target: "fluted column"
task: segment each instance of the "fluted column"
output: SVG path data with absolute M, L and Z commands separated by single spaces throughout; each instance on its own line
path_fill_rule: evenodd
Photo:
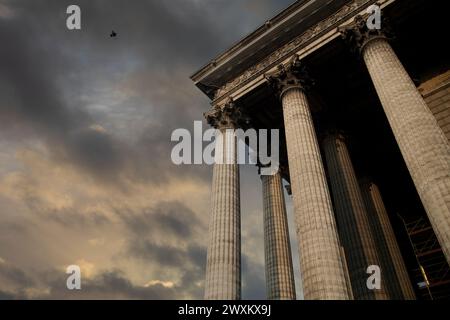
M 388 299 L 385 287 L 384 274 L 382 269 L 382 274 L 381 289 L 372 290 L 367 287 L 367 280 L 368 276 L 367 271 L 368 266 L 373 265 L 381 266 L 379 258 L 377 254 L 375 243 L 371 232 L 367 213 L 358 183 L 346 144 L 343 136 L 339 134 L 331 134 L 325 138 L 323 143 L 327 165 L 336 212 L 336 217 L 340 238 L 344 247 L 347 259 L 347 263 L 355 299 L 359 300 L 374 299 Z
M 343 32 L 344 36 L 358 45 L 399 147 L 431 223 L 449 264 L 450 262 L 450 145 L 448 141 L 422 97 L 385 37 L 381 30 L 368 30 L 364 18 L 359 18 Z
M 369 220 L 371 224 L 380 254 L 380 258 L 385 259 L 385 266 L 393 269 L 388 271 L 396 276 L 390 283 L 395 291 L 399 287 L 399 295 L 394 297 L 397 299 L 415 300 L 416 298 L 404 261 L 402 256 L 391 224 L 382 198 L 379 189 L 376 184 L 366 181 L 362 181 L 361 186 L 363 195 L 369 215 Z
M 296 57 L 287 67 L 280 66 L 278 74 L 267 77 L 270 83 L 280 90 L 283 110 L 292 190 L 301 269 L 305 299 L 349 299 L 344 270 L 340 252 L 340 246 L 330 197 L 318 144 L 311 114 L 306 96 L 304 92 L 306 78 L 302 76 L 303 72 L 299 61 Z
M 349 293 L 350 300 L 354 300 L 353 290 L 352 289 L 350 276 L 349 274 L 347 260 L 344 247 L 342 245 L 340 248 L 341 254 L 341 258 L 343 263 L 345 276 L 346 278 L 347 289 Z
M 265 268 L 266 272 L 267 299 L 271 300 L 296 300 L 295 284 L 293 270 L 287 216 L 281 176 L 279 171 L 273 175 L 261 175 L 263 191 L 264 225 Z
M 236 144 L 236 138 L 233 130 L 237 125 L 239 113 L 234 104 L 230 103 L 221 108 L 216 107 L 205 116 L 211 125 L 219 129 L 222 134 L 222 139 L 216 140 L 216 161 L 213 171 L 212 196 L 212 211 L 210 220 L 205 289 L 205 299 L 216 300 L 237 300 L 241 298 L 241 236 L 239 167 L 237 163 Z

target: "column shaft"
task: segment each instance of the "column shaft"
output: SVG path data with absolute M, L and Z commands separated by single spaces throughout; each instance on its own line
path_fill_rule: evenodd
M 310 111 L 306 97 L 302 89 L 295 87 L 284 91 L 282 99 L 288 154 L 289 165 L 294 205 L 296 228 L 298 239 L 303 286 L 305 299 L 331 299 L 342 300 L 349 299 L 349 294 L 346 285 L 346 280 L 340 252 L 340 246 L 329 193 L 322 161 Z
M 344 247 L 342 246 L 340 247 L 341 251 L 341 258 L 343 262 L 345 275 L 346 278 L 347 288 L 351 300 L 354 300 L 353 289 L 352 291 L 351 281 L 348 268 L 347 260 Z
M 415 300 L 416 297 L 402 256 L 396 238 L 380 193 L 378 187 L 373 183 L 362 183 L 362 191 L 369 214 L 369 220 L 371 223 L 372 227 L 380 254 L 380 258 L 386 259 L 385 266 L 393 269 L 388 271 L 395 275 L 395 279 L 392 280 L 392 284 L 398 285 L 399 289 L 399 295 L 394 297 L 395 299 Z M 397 288 L 393 288 L 393 290 L 397 290 Z
M 365 206 L 347 147 L 343 137 L 339 135 L 331 135 L 324 140 L 324 147 L 332 190 L 336 213 L 336 218 L 341 241 L 345 249 L 348 267 L 355 299 L 359 300 L 372 299 L 387 299 L 388 297 L 385 287 L 384 274 L 382 269 L 381 280 L 381 289 L 369 289 L 367 286 L 367 280 L 369 276 L 366 269 L 371 265 L 381 266 L 379 258 L 377 254 L 375 243 L 371 232 L 367 212 Z
M 281 176 L 279 172 L 273 175 L 262 175 L 264 218 L 264 234 L 265 256 L 267 298 L 270 300 L 295 300 L 296 296 L 293 270 L 287 216 Z
M 363 57 L 393 132 L 426 211 L 449 264 L 450 262 L 450 145 L 425 102 L 386 39 L 378 37 L 368 42 L 363 48 Z
M 210 221 L 209 244 L 207 255 L 206 283 L 205 288 L 205 299 L 220 300 L 236 300 L 241 298 L 241 260 L 240 211 L 239 168 L 236 156 L 236 139 L 232 130 L 223 130 L 223 142 L 216 146 L 216 152 L 223 151 L 222 158 L 222 163 L 216 163 L 214 166 L 212 192 L 212 213 Z

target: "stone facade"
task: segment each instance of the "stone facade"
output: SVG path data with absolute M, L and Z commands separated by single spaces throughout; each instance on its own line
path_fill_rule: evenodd
M 264 231 L 267 299 L 295 299 L 295 289 L 282 181 L 287 179 L 292 193 L 296 233 L 299 250 L 304 299 L 404 299 L 411 300 L 416 298 L 381 192 L 373 182 L 359 184 L 355 158 L 351 155 L 343 135 L 334 133 L 325 138 L 321 149 L 319 143 L 324 133 L 325 120 L 313 114 L 316 106 L 324 103 L 320 96 L 324 87 L 338 85 L 339 79 L 314 91 L 313 82 L 306 71 L 305 61 L 314 63 L 315 59 L 307 59 L 316 51 L 327 45 L 334 49 L 344 47 L 340 35 L 358 52 L 359 57 L 352 55 L 375 87 L 376 105 L 386 118 L 400 153 L 418 194 L 448 261 L 450 261 L 450 145 L 449 78 L 448 73 L 422 84 L 419 91 L 388 40 L 388 29 L 368 29 L 366 8 L 375 2 L 366 0 L 343 1 L 339 9 L 329 13 L 323 0 L 308 0 L 291 5 L 289 9 L 198 72 L 192 79 L 212 100 L 213 109 L 205 115 L 209 124 L 225 132 L 248 125 L 243 114 L 244 109 L 251 110 L 249 118 L 261 128 L 283 127 L 285 134 L 285 165 L 273 176 L 262 176 L 263 192 Z M 218 154 L 227 162 L 214 165 L 210 227 L 210 236 L 207 259 L 205 299 L 241 299 L 239 166 L 236 162 L 236 137 L 228 132 Z M 287 33 L 298 25 L 291 17 L 302 14 L 301 10 L 305 10 L 304 19 L 316 19 L 301 33 L 290 39 L 282 39 L 281 29 Z M 382 273 L 381 289 L 376 290 L 367 288 L 367 268 L 371 265 L 380 265 Z M 253 58 L 250 49 L 267 50 L 268 42 L 259 42 L 271 37 L 274 50 L 263 57 Z M 377 1 L 384 11 L 398 1 Z M 324 3 L 320 9 L 309 11 L 307 4 Z M 324 50 L 313 58 L 323 61 L 328 53 Z M 316 62 L 315 67 L 326 77 L 328 72 Z M 331 98 L 325 108 L 330 112 L 335 107 Z M 339 132 L 340 122 L 336 121 L 333 132 Z M 351 85 L 346 94 L 357 94 Z M 267 108 L 268 100 L 273 106 Z M 282 123 L 267 123 L 275 120 Z M 356 70 L 353 75 L 361 76 Z
M 425 101 L 438 122 L 438 124 L 450 142 L 450 71 L 448 71 L 420 85 L 419 90 L 423 96 Z

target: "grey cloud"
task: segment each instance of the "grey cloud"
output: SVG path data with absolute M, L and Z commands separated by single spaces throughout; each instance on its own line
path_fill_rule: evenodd
M 43 221 L 52 221 L 64 227 L 78 228 L 81 229 L 88 227 L 99 227 L 110 223 L 110 219 L 102 213 L 98 212 L 92 212 L 87 215 L 78 212 L 78 208 L 65 208 L 59 209 L 53 208 L 49 208 L 47 204 L 40 199 L 35 197 L 32 195 L 25 195 L 22 199 L 27 206 L 36 216 L 42 218 Z M 19 226 L 23 229 L 25 227 Z
M 67 275 L 59 270 L 48 270 L 36 276 L 37 280 L 34 287 L 23 284 L 13 289 L 6 291 L 0 290 L 0 300 L 25 299 L 81 299 L 134 299 L 138 300 L 153 299 L 173 299 L 180 298 L 177 294 L 177 290 L 173 287 L 166 287 L 159 283 L 143 286 L 137 285 L 132 283 L 120 269 L 102 271 L 93 278 L 82 278 L 82 286 L 81 290 L 68 290 L 66 286 Z M 32 296 L 27 289 L 31 289 L 35 291 Z
M 186 249 L 168 245 L 161 245 L 149 240 L 133 239 L 129 245 L 129 253 L 134 257 L 156 262 L 160 265 L 163 265 L 169 267 L 176 267 L 182 265 L 186 265 L 190 263 L 197 265 L 204 264 L 205 260 L 202 259 L 206 257 L 204 253 L 206 249 L 196 246 L 189 246 Z
M 57 79 L 65 72 L 64 67 L 71 64 L 56 47 L 50 48 L 39 42 L 41 33 L 46 30 L 34 30 L 37 26 L 45 21 L 38 13 L 35 17 L 31 14 L 26 14 L 24 18 L 20 18 L 8 20 L 0 20 L 0 43 L 7 44 L 0 47 L 0 67 L 2 83 L 6 83 L 2 90 L 2 97 L 6 97 L 7 102 L 0 98 L 0 119 L 3 123 L 12 118 L 17 121 L 21 121 L 27 126 L 31 126 L 37 135 L 46 142 L 50 149 L 58 153 L 62 153 L 75 162 L 79 161 L 94 172 L 101 171 L 117 163 L 117 159 L 121 155 L 113 152 L 112 144 L 114 143 L 110 138 L 95 131 L 84 132 L 92 121 L 84 109 L 71 107 L 64 99 L 60 88 L 57 84 Z M 119 170 L 110 170 L 109 174 L 113 172 Z
M 82 278 L 81 286 L 81 290 L 68 290 L 66 286 L 67 275 L 60 270 L 49 269 L 43 272 L 33 274 L 35 279 L 28 281 L 17 281 L 11 289 L 0 288 L 0 300 L 23 299 L 130 299 L 144 300 L 157 299 L 182 299 L 188 297 L 201 298 L 202 289 L 195 283 L 201 280 L 202 274 L 196 268 L 188 268 L 183 272 L 181 283 L 169 287 L 157 282 L 139 285 L 132 282 L 121 269 L 104 270 L 100 272 L 92 278 Z M 24 271 L 14 266 L 14 270 L 20 270 L 19 273 L 24 274 Z
M 203 281 L 206 258 L 206 247 L 195 244 L 194 237 L 208 228 L 201 221 L 196 218 L 196 214 L 182 203 L 176 202 L 160 202 L 158 205 L 139 214 L 132 212 L 117 212 L 129 230 L 126 256 L 130 258 L 162 267 L 168 270 L 178 270 L 181 276 L 181 283 L 178 284 L 181 289 L 194 297 L 200 298 L 203 290 L 194 284 Z
M 147 240 L 140 240 L 134 239 L 129 245 L 129 253 L 132 257 L 143 260 L 148 263 L 151 262 L 169 269 L 177 269 L 181 275 L 181 282 L 176 285 L 180 290 L 194 298 L 201 299 L 203 292 L 203 287 L 195 285 L 198 283 L 203 283 L 204 277 L 206 257 L 206 248 L 194 245 L 190 245 L 186 248 L 179 248 L 171 246 L 158 245 Z
M 45 299 L 176 299 L 176 291 L 172 288 L 167 288 L 160 284 L 156 284 L 147 286 L 138 286 L 134 284 L 128 279 L 122 271 L 116 270 L 103 272 L 92 279 L 82 279 L 82 290 L 69 291 L 66 287 L 66 279 L 62 277 L 58 277 L 50 279 L 49 283 L 51 290 L 49 294 L 42 297 Z
M 17 13 L 15 19 L 0 19 L 0 42 L 9 44 L 0 48 L 0 78 L 9 92 L 2 92 L 0 100 L 0 118 L 4 121 L 13 119 L 33 128 L 39 137 L 44 138 L 50 148 L 60 159 L 78 164 L 92 174 L 107 180 L 114 180 L 126 167 L 141 172 L 133 177 L 164 179 L 173 168 L 170 162 L 170 132 L 179 127 L 190 127 L 208 107 L 207 101 L 188 79 L 190 74 L 245 33 L 247 28 L 240 23 L 255 25 L 263 21 L 261 14 L 272 15 L 275 5 L 268 1 L 243 3 L 239 1 L 135 1 L 131 2 L 98 0 L 94 1 L 76 1 L 82 9 L 82 31 L 70 32 L 65 27 L 65 9 L 72 1 L 54 1 L 42 0 L 32 1 L 17 0 L 5 2 Z M 107 81 L 112 74 L 129 70 L 126 64 L 131 64 L 138 63 L 144 85 L 140 88 L 138 94 L 147 98 L 140 102 L 142 109 L 135 109 L 136 113 L 149 118 L 157 117 L 162 126 L 149 125 L 138 144 L 125 147 L 118 137 L 86 130 L 94 120 L 77 94 L 97 77 Z M 197 168 L 185 169 L 190 174 L 198 172 L 206 176 L 207 171 Z M 112 28 L 119 33 L 118 39 L 111 39 L 107 36 Z M 153 114 L 145 110 L 150 103 L 157 106 Z M 71 92 L 72 101 L 68 101 L 64 92 Z M 152 166 L 145 165 L 145 159 L 151 160 Z M 251 10 L 256 10 L 259 14 L 253 15 Z
M 189 238 L 195 230 L 200 230 L 204 227 L 201 221 L 196 218 L 196 214 L 189 208 L 181 203 L 176 201 L 170 202 L 162 201 L 155 206 L 137 214 L 135 212 L 123 210 L 116 210 L 116 212 L 133 234 L 141 236 L 156 231 L 166 234 L 169 234 L 181 238 Z
M 69 140 L 73 150 L 72 158 L 81 165 L 86 168 L 93 168 L 97 174 L 99 174 L 106 178 L 110 175 L 121 170 L 125 161 L 123 152 L 126 150 L 121 150 L 120 145 L 111 138 L 111 137 L 104 133 L 91 130 L 87 130 L 70 137 Z
M 98 227 L 103 226 L 111 222 L 110 221 L 109 218 L 104 215 L 100 213 L 91 213 L 88 215 L 84 215 L 79 213 L 75 211 L 77 209 L 73 209 L 69 210 L 46 210 L 38 212 L 42 217 L 58 223 L 63 226 L 68 227 L 75 228 Z
M 30 287 L 36 283 L 21 269 L 7 262 L 0 261 L 0 279 L 4 279 L 0 282 L 10 282 L 13 286 L 24 287 Z
M 169 177 L 175 176 L 179 179 L 208 178 L 212 170 L 205 166 L 189 166 L 177 167 L 170 162 L 170 134 L 174 128 L 191 128 L 193 120 L 200 120 L 202 113 L 209 108 L 208 101 L 189 80 L 189 75 L 291 1 L 284 0 L 206 1 L 178 0 L 174 1 L 144 0 L 139 1 L 99 0 L 76 0 L 82 9 L 83 29 L 74 33 L 65 29 L 66 7 L 74 2 L 69 0 L 2 0 L 15 14 L 13 18 L 0 19 L 0 139 L 25 140 L 44 142 L 55 162 L 65 162 L 75 165 L 103 183 L 113 184 L 123 188 L 122 176 L 134 182 L 165 183 Z M 148 263 L 180 269 L 182 281 L 177 291 L 201 298 L 201 289 L 192 284 L 203 279 L 205 260 L 205 249 L 192 240 L 200 232 L 206 233 L 207 228 L 195 219 L 196 215 L 182 204 L 163 204 L 145 212 L 138 212 L 139 218 L 134 218 L 125 211 L 121 212 L 123 221 L 128 227 L 127 236 L 136 231 L 136 237 L 129 237 L 129 254 Z M 105 272 L 86 284 L 85 297 L 163 298 L 178 297 L 172 289 L 156 285 L 148 288 L 137 287 L 120 272 Z M 108 219 L 100 214 L 94 214 L 87 218 L 71 210 L 57 212 L 48 210 L 31 197 L 25 200 L 30 208 L 38 210 L 43 217 L 53 219 L 64 226 L 94 226 L 106 223 Z M 258 274 L 262 269 L 249 263 L 244 268 L 250 274 L 245 286 L 248 297 L 259 297 L 262 290 Z M 130 75 L 135 79 L 126 89 L 133 92 L 119 104 L 119 115 L 109 113 L 117 93 L 121 94 L 119 86 L 126 84 Z M 72 298 L 63 286 L 65 281 L 47 279 L 51 287 L 51 298 Z M 185 245 L 181 248 L 164 244 L 164 233 Z M 105 104 L 108 111 L 93 112 L 89 107 L 89 103 Z M 104 132 L 89 129 L 95 122 L 113 128 Z M 107 101 L 95 101 L 99 90 L 103 90 Z M 9 292 L 0 287 L 0 298 L 12 297 Z M 7 275 L 20 281 L 20 270 Z M 119 33 L 116 39 L 108 38 L 112 28 Z M 117 116 L 118 126 L 112 126 L 112 116 Z M 153 240 L 150 233 L 158 234 L 159 242 Z M 133 136 L 128 141 L 121 134 Z M 140 126 L 136 134 L 131 129 Z

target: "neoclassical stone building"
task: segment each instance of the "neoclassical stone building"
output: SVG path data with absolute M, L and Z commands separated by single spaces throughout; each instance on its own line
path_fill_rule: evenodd
M 191 79 L 212 101 L 212 110 L 206 113 L 207 122 L 221 130 L 245 127 L 281 129 L 281 164 L 278 172 L 271 176 L 262 176 L 267 294 L 269 299 L 295 299 L 296 295 L 282 181 L 289 183 L 293 199 L 304 299 L 416 299 L 416 294 L 404 258 L 409 244 L 398 240 L 402 234 L 396 216 L 423 216 L 429 219 L 446 259 L 450 262 L 450 74 L 448 70 L 449 57 L 445 42 L 448 38 L 444 2 L 421 0 L 302 0 L 296 2 L 194 74 Z M 205 299 L 241 299 L 239 165 L 232 162 L 214 165 L 205 295 Z M 382 29 L 368 29 L 367 24 L 367 8 L 376 3 L 382 10 Z M 380 266 L 382 276 L 381 287 L 374 290 L 367 287 L 367 268 L 371 265 Z M 236 137 L 226 135 L 222 156 L 236 160 Z M 243 124 L 242 113 L 251 121 Z

